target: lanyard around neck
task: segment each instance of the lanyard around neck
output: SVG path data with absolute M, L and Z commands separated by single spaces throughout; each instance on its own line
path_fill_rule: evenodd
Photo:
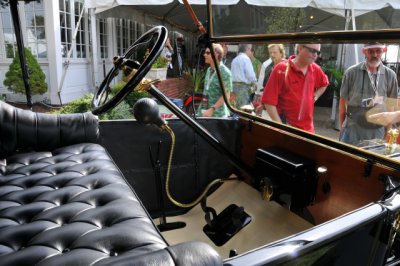
M 374 83 L 373 75 L 369 70 L 366 63 L 365 62 L 365 66 L 367 70 L 368 75 L 370 82 L 371 85 L 375 93 L 375 96 L 379 95 L 378 94 L 378 88 L 380 73 L 381 68 L 379 64 L 378 70 L 376 74 L 376 80 Z
M 206 92 L 208 92 L 209 88 L 210 85 L 212 80 L 214 77 L 216 73 L 216 69 L 214 69 L 212 74 L 210 78 L 210 76 L 211 68 L 211 66 L 208 73 L 207 72 L 208 76 L 207 74 L 208 78 L 207 76 L 208 79 L 206 85 Z

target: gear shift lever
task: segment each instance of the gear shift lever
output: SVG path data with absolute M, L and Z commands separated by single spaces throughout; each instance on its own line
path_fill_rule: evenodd
M 161 212 L 160 223 L 158 227 L 161 232 L 166 231 L 182 228 L 187 225 L 183 222 L 167 222 L 166 217 L 165 210 L 164 195 L 165 187 L 163 187 L 163 179 L 161 173 L 161 165 L 159 156 L 161 143 L 161 140 L 158 144 L 158 148 L 156 157 L 154 159 L 150 149 L 150 157 L 154 172 L 156 181 L 158 202 Z M 159 109 L 157 103 L 153 100 L 149 98 L 142 98 L 136 102 L 133 108 L 135 117 L 139 123 L 144 124 L 154 124 L 163 129 L 166 127 L 168 127 L 166 121 L 160 117 L 159 113 Z

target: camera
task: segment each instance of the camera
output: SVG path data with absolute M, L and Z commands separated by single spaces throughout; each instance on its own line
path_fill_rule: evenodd
M 374 106 L 374 99 L 372 98 L 365 98 L 367 99 L 362 99 L 361 104 L 361 106 L 366 108 L 370 108 Z

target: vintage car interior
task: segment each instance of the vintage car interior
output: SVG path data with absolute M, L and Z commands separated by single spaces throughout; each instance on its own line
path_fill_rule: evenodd
M 252 107 L 234 108 L 225 93 L 224 98 L 233 116 L 228 118 L 208 118 L 186 113 L 157 88 L 159 81 L 144 78 L 162 51 L 168 35 L 167 27 L 156 26 L 137 39 L 124 54 L 115 56 L 114 65 L 94 95 L 91 112 L 76 114 L 44 114 L 21 109 L 0 101 L 0 265 L 277 265 L 396 265 L 400 263 L 400 168 L 397 141 L 388 143 L 387 139 L 366 140 L 357 145 L 349 145 L 338 141 L 339 130 L 327 130 L 333 123 L 325 118 L 337 115 L 339 93 L 334 74 L 329 75 L 331 87 L 325 92 L 330 104 L 329 109 L 315 109 L 314 116 L 319 119 L 315 134 L 257 115 Z M 361 47 L 366 42 L 375 41 L 395 46 L 400 40 L 399 5 L 374 6 L 371 10 L 344 7 L 320 12 L 311 19 L 315 6 L 296 6 L 296 1 L 237 1 L 236 5 L 207 0 L 206 27 L 199 23 L 199 46 L 202 51 L 214 43 L 225 43 L 234 54 L 239 44 L 252 44 L 267 53 L 266 44 L 283 43 L 288 54 L 295 54 L 295 44 L 320 43 L 326 73 L 334 66 L 342 71 L 362 58 Z M 133 108 L 135 119 L 99 121 L 98 116 L 114 108 L 134 91 L 147 91 L 150 97 L 138 100 Z M 110 87 L 128 71 L 130 80 L 113 96 Z M 166 108 L 177 117 L 165 120 L 160 115 L 160 108 Z M 384 61 L 398 69 L 399 54 L 393 63 L 388 52 Z M 397 110 L 397 99 L 387 99 L 391 110 Z M 280 17 L 288 17 L 281 23 L 272 23 Z M 197 18 L 189 4 L 187 11 Z M 217 77 L 221 80 L 221 72 L 216 68 Z M 320 119 L 321 112 L 329 113 Z M 212 48 L 212 59 L 217 60 Z

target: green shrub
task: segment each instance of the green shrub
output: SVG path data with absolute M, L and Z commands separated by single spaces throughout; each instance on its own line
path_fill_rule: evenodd
M 99 119 L 104 120 L 129 119 L 135 118 L 134 117 L 131 110 L 137 100 L 149 96 L 147 92 L 141 92 L 133 91 L 120 103 L 114 108 L 108 112 L 103 114 L 99 116 Z M 81 113 L 90 111 L 93 97 L 93 94 L 88 94 L 83 97 L 70 102 L 57 111 L 52 113 L 68 114 L 66 113 Z M 111 91 L 109 97 L 112 97 L 125 86 L 126 82 L 121 81 L 111 86 Z
M 92 94 L 88 94 L 83 97 L 70 102 L 58 110 L 51 113 L 61 114 L 82 113 L 91 111 L 91 105 L 93 97 Z M 123 101 L 110 111 L 99 116 L 99 120 L 108 120 L 125 119 L 129 119 L 133 118 L 129 104 Z
M 337 94 L 335 95 L 339 95 L 341 85 L 343 77 L 344 71 L 340 69 L 333 64 L 325 64 L 327 65 L 323 65 L 322 68 L 325 74 L 328 76 L 330 84 L 329 84 L 328 88 L 328 92 L 335 93 Z
M 133 119 L 134 117 L 131 111 L 133 109 L 124 101 L 120 103 L 114 108 L 108 112 L 100 116 L 100 119 L 103 120 L 108 120 L 127 119 Z
M 132 93 L 131 91 L 125 99 L 126 103 L 131 107 L 135 106 L 134 105 L 137 101 L 138 100 L 142 98 L 149 97 L 149 95 L 147 92 L 143 92 L 133 91 Z M 122 81 L 120 81 L 111 87 L 111 94 L 115 94 L 124 87 L 126 83 Z
M 48 87 L 45 79 L 45 75 L 36 59 L 32 54 L 28 48 L 24 48 L 29 74 L 29 82 L 32 94 L 43 94 L 47 91 Z M 17 52 L 10 66 L 8 71 L 5 75 L 4 85 L 7 86 L 10 91 L 17 93 L 24 94 L 25 92 L 25 88 L 23 80 L 21 67 L 18 52 Z
M 82 113 L 87 112 L 91 110 L 91 105 L 93 97 L 93 95 L 92 94 L 88 94 L 80 98 L 79 98 L 68 103 L 58 110 L 53 112 L 54 113 L 64 114 L 77 113 Z

